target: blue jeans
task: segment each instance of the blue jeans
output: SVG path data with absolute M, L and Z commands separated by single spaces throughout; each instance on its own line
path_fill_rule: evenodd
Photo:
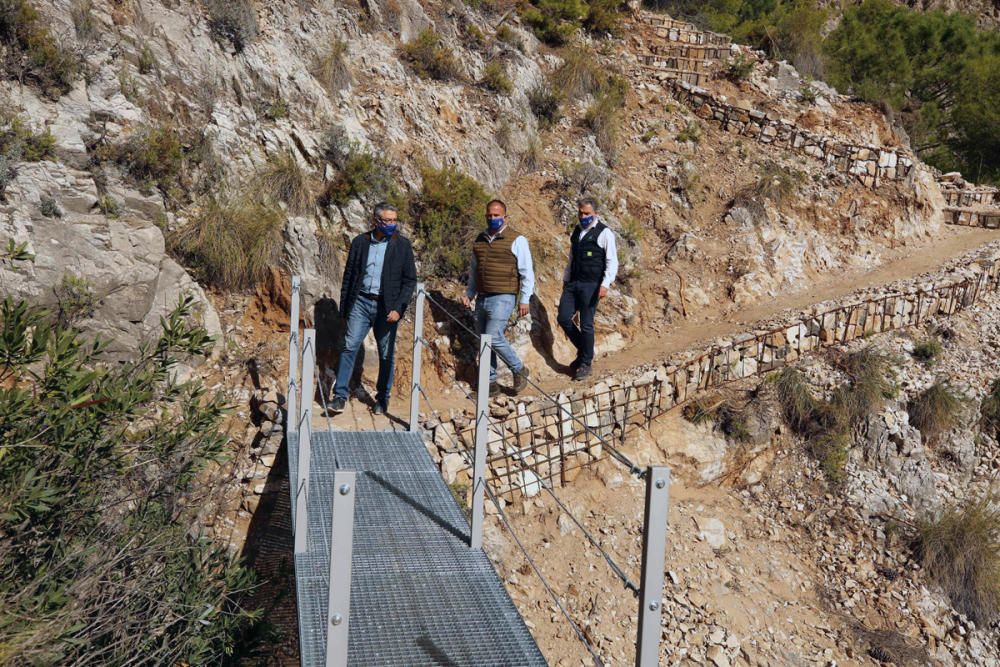
M 374 329 L 379 355 L 379 370 L 377 384 L 376 401 L 387 407 L 393 380 L 395 340 L 398 322 L 389 324 L 386 320 L 387 313 L 379 301 L 370 299 L 359 295 L 350 311 L 347 323 L 344 348 L 339 359 L 334 396 L 346 400 L 348 395 L 348 387 L 358 351 L 369 330 Z
M 520 372 L 524 366 L 514 350 L 503 334 L 515 306 L 517 298 L 515 294 L 496 294 L 488 296 L 481 295 L 477 298 L 475 316 L 477 334 L 490 334 L 493 351 L 491 358 L 490 382 L 495 384 L 497 377 L 496 369 L 498 354 L 514 373 Z

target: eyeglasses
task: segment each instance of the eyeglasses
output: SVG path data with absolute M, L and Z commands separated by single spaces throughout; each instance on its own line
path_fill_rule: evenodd
M 399 223 L 399 219 L 387 219 L 379 217 L 374 218 L 378 223 L 383 224 L 395 224 Z

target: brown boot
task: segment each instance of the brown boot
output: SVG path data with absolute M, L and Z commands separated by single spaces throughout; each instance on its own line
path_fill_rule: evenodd
M 530 374 L 529 370 L 525 367 L 522 367 L 521 371 L 514 373 L 514 381 L 512 389 L 515 394 L 519 393 L 525 389 L 528 384 L 528 378 Z

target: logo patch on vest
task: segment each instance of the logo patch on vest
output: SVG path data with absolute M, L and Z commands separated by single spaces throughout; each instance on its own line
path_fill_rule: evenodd
M 591 251 L 587 251 L 587 256 L 589 257 L 593 256 L 593 252 Z

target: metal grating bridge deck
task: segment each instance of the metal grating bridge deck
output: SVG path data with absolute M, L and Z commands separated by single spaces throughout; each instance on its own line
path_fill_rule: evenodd
M 413 667 L 424 665 L 523 667 L 547 664 L 485 553 L 468 547 L 469 526 L 418 434 L 406 432 L 313 432 L 311 445 L 307 551 L 295 556 L 301 663 L 304 667 L 325 666 L 332 499 L 336 461 L 341 469 L 357 471 L 356 483 L 348 651 L 348 665 L 359 667 Z M 291 433 L 288 440 L 292 489 L 297 488 L 298 437 Z

